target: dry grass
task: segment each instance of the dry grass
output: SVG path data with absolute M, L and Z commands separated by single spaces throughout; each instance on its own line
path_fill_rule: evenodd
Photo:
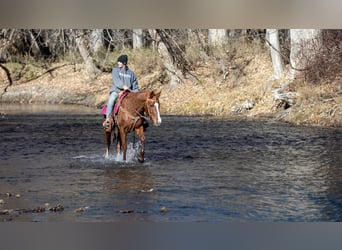
M 297 86 L 297 91 L 300 95 L 299 97 L 298 104 L 294 107 L 292 112 L 284 119 L 297 124 L 312 124 L 326 126 L 342 126 L 342 106 L 341 108 L 342 100 L 342 94 L 341 90 L 338 90 L 334 83 L 327 83 L 320 85 L 310 85 L 304 84 Z
M 168 105 L 163 105 L 163 111 L 167 113 L 190 115 L 213 115 L 222 116 L 231 115 L 233 106 L 246 101 L 252 101 L 258 108 L 256 113 L 262 112 L 262 108 L 266 98 L 265 87 L 267 80 L 272 73 L 270 62 L 266 53 L 263 53 L 247 59 L 238 58 L 228 64 L 236 67 L 241 66 L 239 76 L 234 75 L 234 71 L 230 71 L 231 76 L 227 75 L 229 79 L 224 79 L 222 73 L 219 73 L 219 67 L 215 61 L 205 61 L 202 67 L 198 67 L 195 73 L 200 77 L 200 82 L 196 84 L 189 81 L 185 84 L 181 84 L 175 89 L 169 89 L 166 87 L 160 101 Z M 231 78 L 235 78 L 235 82 L 232 82 Z M 250 62 L 246 65 L 246 61 Z M 241 64 L 246 66 L 242 67 Z

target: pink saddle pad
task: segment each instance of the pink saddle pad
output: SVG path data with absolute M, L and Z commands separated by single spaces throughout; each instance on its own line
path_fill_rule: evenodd
M 107 104 L 103 106 L 101 110 L 101 114 L 106 115 L 107 108 Z

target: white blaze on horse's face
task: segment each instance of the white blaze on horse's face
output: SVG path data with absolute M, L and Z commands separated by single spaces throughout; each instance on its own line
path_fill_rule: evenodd
M 159 126 L 161 124 L 162 120 L 160 116 L 159 105 L 160 104 L 156 102 L 154 105 L 156 109 L 157 113 L 157 124 L 155 125 Z

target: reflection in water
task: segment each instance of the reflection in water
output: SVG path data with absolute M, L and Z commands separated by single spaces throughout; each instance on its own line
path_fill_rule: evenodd
M 322 154 L 319 158 L 321 162 L 321 167 L 326 170 L 321 174 L 321 179 L 325 180 L 322 184 L 323 187 L 327 186 L 325 192 L 317 192 L 315 196 L 311 197 L 314 201 L 322 207 L 322 213 L 326 216 L 327 220 L 336 221 L 342 221 L 342 181 L 342 172 L 341 168 L 342 164 L 341 143 L 341 138 L 334 131 L 330 131 L 329 136 L 330 140 L 325 144 L 324 150 Z
M 149 127 L 146 134 L 146 163 L 138 164 L 133 156 L 127 163 L 115 160 L 113 147 L 109 161 L 104 158 L 105 146 L 99 111 L 72 106 L 59 109 L 55 107 L 29 109 L 1 105 L 1 113 L 6 113 L 0 119 L 0 194 L 7 192 L 20 193 L 21 197 L 16 203 L 10 198 L 4 198 L 6 204 L 0 205 L 0 210 L 19 207 L 32 208 L 48 203 L 52 205 L 63 204 L 65 211 L 58 213 L 47 213 L 19 215 L 12 218 L 17 221 L 222 221 L 342 221 L 342 208 L 341 129 L 325 128 L 299 127 L 281 123 L 242 121 L 203 117 L 184 117 L 166 116 L 162 127 Z M 74 211 L 81 207 L 88 208 L 79 214 Z M 161 207 L 167 207 L 167 213 L 161 213 Z M 130 135 L 129 139 L 131 143 L 135 141 L 134 135 Z M 136 147 L 132 146 L 130 150 L 134 151 Z M 0 220 L 6 218 L 0 215 Z
M 149 214 L 153 209 L 154 185 L 153 184 L 147 169 L 140 169 L 125 167 L 121 167 L 117 168 L 109 168 L 104 171 L 104 192 L 108 194 L 111 198 L 113 203 L 113 210 L 122 214 L 131 213 L 132 219 L 136 219 L 148 221 Z

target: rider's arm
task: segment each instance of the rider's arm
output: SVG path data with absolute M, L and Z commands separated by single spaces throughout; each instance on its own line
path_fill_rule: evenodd
M 139 90 L 138 81 L 134 73 L 132 72 L 131 82 L 132 86 L 132 91 L 134 92 L 138 92 Z

